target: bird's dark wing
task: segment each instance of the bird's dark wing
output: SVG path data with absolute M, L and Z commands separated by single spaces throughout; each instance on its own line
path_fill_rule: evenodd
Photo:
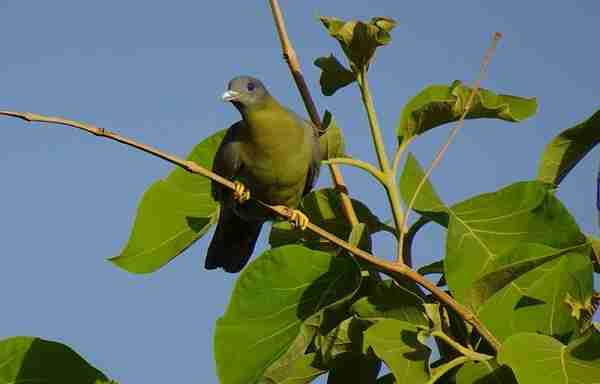
M 239 143 L 241 132 L 243 131 L 244 121 L 238 121 L 228 129 L 215 155 L 212 171 L 228 179 L 231 179 L 237 175 L 242 166 L 239 154 Z M 212 180 L 211 185 L 211 190 L 213 198 L 218 201 L 223 201 L 225 188 L 220 184 Z
M 312 156 L 308 171 L 306 182 L 303 192 L 303 196 L 309 193 L 314 186 L 318 178 L 320 170 L 320 166 L 322 158 L 320 147 L 319 137 L 317 129 L 309 122 L 305 122 L 305 124 L 309 125 L 313 135 Z

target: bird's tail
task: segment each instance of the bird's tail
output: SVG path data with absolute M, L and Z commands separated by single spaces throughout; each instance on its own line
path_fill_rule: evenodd
M 232 209 L 221 209 L 218 223 L 209 247 L 205 262 L 205 269 L 223 268 L 226 272 L 235 273 L 240 271 L 246 264 L 251 256 L 264 221 L 245 221 L 234 213 Z

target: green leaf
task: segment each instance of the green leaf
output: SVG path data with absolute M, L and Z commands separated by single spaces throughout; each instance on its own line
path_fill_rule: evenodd
M 261 383 L 268 384 L 307 384 L 311 382 L 317 377 L 327 372 L 325 369 L 321 368 L 318 362 L 318 357 L 316 353 L 309 353 L 311 354 L 301 355 L 283 365 L 277 367 L 277 369 L 269 369 L 265 374 Z
M 388 279 L 377 283 L 371 290 L 368 296 L 361 298 L 352 304 L 351 311 L 357 316 L 362 319 L 369 320 L 375 320 L 387 318 L 401 320 L 407 323 L 428 327 L 428 321 L 425 314 L 424 301 L 418 288 L 408 284 L 397 284 L 392 280 Z
M 314 191 L 304 197 L 300 205 L 300 210 L 307 215 L 312 223 L 332 233 L 338 237 L 344 239 L 348 238 L 352 230 L 352 226 L 347 221 L 344 216 L 340 199 L 339 194 L 336 190 L 329 188 Z M 273 224 L 270 234 L 269 241 L 271 247 L 276 247 L 288 244 L 300 243 L 314 249 L 336 252 L 337 248 L 330 243 L 323 240 L 318 236 L 308 231 L 300 231 L 293 228 L 288 222 L 277 222 Z M 352 204 L 358 217 L 359 221 L 367 226 L 369 233 L 374 233 L 381 229 L 383 225 L 377 217 L 362 203 L 356 200 L 352 200 Z
M 356 77 L 354 73 L 341 64 L 333 54 L 327 57 L 320 57 L 315 60 L 314 64 L 321 69 L 320 83 L 322 92 L 325 96 L 331 96 L 339 89 L 344 87 L 356 81 Z
M 158 180 L 144 193 L 128 243 L 120 255 L 109 259 L 114 264 L 132 273 L 148 273 L 153 272 L 166 264 L 186 249 L 208 231 L 209 227 L 216 221 L 218 211 L 214 203 L 205 195 L 186 192 L 181 190 L 164 180 Z
M 555 339 L 548 336 L 531 333 L 522 333 L 511 336 L 502 345 L 498 355 L 498 363 L 508 365 L 513 371 L 519 384 L 534 384 L 541 383 L 548 384 L 591 383 L 600 382 L 600 334 L 594 330 L 583 337 L 565 345 Z
M 571 316 L 571 308 L 564 302 L 568 295 L 582 302 L 592 294 L 592 275 L 591 264 L 586 254 L 572 252 L 564 254 L 560 257 L 544 264 L 516 278 L 484 303 L 478 311 L 480 318 L 492 333 L 501 341 L 513 334 L 520 332 L 539 332 L 567 339 L 578 331 L 578 321 Z
M 109 259 L 116 265 L 132 273 L 148 273 L 156 271 L 180 254 L 207 232 L 210 227 L 218 218 L 218 203 L 213 200 L 210 189 L 210 180 L 201 176 L 192 174 L 177 167 L 163 180 L 158 180 L 145 192 L 138 209 L 137 214 L 129 240 L 120 255 Z M 187 159 L 208 169 L 212 169 L 212 162 L 217 149 L 225 134 L 225 129 L 214 134 L 196 146 Z
M 450 86 L 444 85 L 432 85 L 425 88 L 410 100 L 403 109 L 397 131 L 399 142 L 423 133 L 438 126 L 459 120 L 464 111 L 472 89 L 466 86 L 459 81 L 454 81 Z M 516 96 L 497 94 L 485 89 L 480 89 L 473 101 L 465 119 L 488 118 L 494 118 L 512 122 L 520 122 L 534 115 L 537 110 L 537 101 L 534 97 L 529 99 Z
M 25 337 L 21 336 L 0 340 L 0 383 L 29 383 L 62 384 L 66 383 L 91 384 L 109 380 L 104 374 L 92 366 L 73 350 L 67 346 L 63 344 L 34 337 Z
M 600 142 L 600 110 L 597 110 L 591 117 L 571 128 L 565 130 L 553 139 L 546 147 L 540 163 L 537 179 L 543 182 L 559 185 L 564 178 L 579 161 L 585 157 L 588 152 Z
M 456 384 L 518 384 L 510 368 L 506 366 L 500 366 L 495 360 L 476 362 L 471 361 L 464 364 L 458 371 L 456 375 Z
M 343 134 L 341 130 L 337 125 L 332 115 L 329 111 L 326 111 L 323 118 L 322 127 L 326 132 L 319 138 L 322 160 L 326 160 L 332 158 L 347 157 L 345 150 L 345 142 Z
M 367 23 L 360 21 L 353 20 L 347 22 L 337 18 L 331 17 L 320 17 L 321 21 L 331 36 L 338 40 L 346 56 L 350 62 L 351 68 L 356 74 L 359 71 L 367 69 L 378 47 L 389 44 L 391 40 L 390 31 L 395 27 L 396 22 L 390 18 L 380 17 L 373 18 Z
M 472 304 L 471 288 L 474 282 L 481 277 L 483 273 L 489 272 L 488 266 L 504 253 L 510 252 L 520 244 L 533 243 L 545 245 L 561 251 L 586 243 L 585 237 L 568 211 L 545 185 L 539 182 L 518 182 L 491 193 L 486 193 L 467 200 L 449 208 L 449 223 L 444 264 L 447 283 L 454 297 L 462 303 Z
M 419 342 L 417 336 L 420 329 L 414 325 L 403 321 L 392 319 L 382 319 L 364 332 L 364 341 L 365 347 L 370 347 L 378 357 L 384 361 L 398 381 L 405 383 L 423 383 L 427 381 L 429 377 L 428 368 L 428 360 L 431 352 L 429 348 Z
M 472 295 L 471 303 L 476 307 L 480 306 L 484 302 L 501 289 L 520 277 L 537 268 L 542 268 L 547 273 L 552 270 L 547 268 L 551 265 L 554 260 L 564 257 L 577 257 L 576 252 L 585 253 L 589 248 L 587 243 L 579 244 L 573 247 L 560 250 L 540 244 L 532 243 L 523 243 L 503 253 L 491 261 L 483 272 L 483 276 L 476 281 L 470 291 Z
M 438 195 L 430 181 L 426 180 L 420 190 L 414 202 L 413 209 L 420 214 L 444 226 L 448 226 L 448 221 L 447 208 Z M 410 204 L 416 191 L 418 186 L 425 176 L 425 172 L 418 162 L 416 158 L 412 153 L 408 153 L 403 171 L 400 180 L 400 193 L 406 205 Z
M 356 263 L 350 258 L 333 256 L 327 253 L 315 251 L 296 245 L 290 245 L 267 251 L 250 263 L 242 272 L 236 283 L 232 296 L 224 316 L 217 321 L 215 336 L 215 354 L 218 376 L 223 384 L 231 384 L 240 383 L 249 384 L 258 382 L 267 369 L 284 356 L 290 360 L 292 356 L 285 353 L 292 348 L 298 355 L 304 352 L 295 342 L 300 336 L 305 341 L 310 339 L 302 335 L 304 323 L 323 313 L 323 310 L 347 300 L 355 293 L 360 284 L 360 271 Z

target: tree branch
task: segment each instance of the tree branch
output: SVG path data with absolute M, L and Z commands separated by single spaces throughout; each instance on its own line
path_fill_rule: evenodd
M 498 341 L 471 311 L 463 306 L 442 290 L 417 272 L 405 265 L 392 262 L 377 257 L 350 244 L 316 225 L 309 223 L 307 229 L 319 236 L 346 250 L 361 259 L 371 264 L 375 268 L 395 279 L 404 276 L 414 281 L 429 291 L 439 300 L 455 311 L 466 321 L 475 327 L 479 332 L 491 345 L 497 351 L 500 345 Z M 0 116 L 6 116 L 19 118 L 29 122 L 42 122 L 68 126 L 80 129 L 97 136 L 104 137 L 138 149 L 167 161 L 192 173 L 201 175 L 221 184 L 232 190 L 236 189 L 234 183 L 191 161 L 184 160 L 147 145 L 142 144 L 113 132 L 93 125 L 59 117 L 53 117 L 24 112 L 0 111 Z M 292 220 L 292 210 L 284 206 L 273 206 L 260 201 L 259 203 L 277 213 L 288 220 Z
M 284 58 L 287 63 L 293 78 L 301 95 L 303 101 L 311 120 L 318 130 L 322 133 L 321 121 L 316 107 L 302 73 L 299 61 L 289 39 L 285 26 L 281 9 L 277 0 L 269 0 L 270 5 L 277 31 L 281 44 Z M 348 195 L 348 190 L 344 182 L 342 174 L 335 164 L 328 164 L 334 186 L 340 195 L 340 199 L 342 204 L 342 209 L 349 223 L 353 226 L 358 224 L 359 222 L 351 201 Z

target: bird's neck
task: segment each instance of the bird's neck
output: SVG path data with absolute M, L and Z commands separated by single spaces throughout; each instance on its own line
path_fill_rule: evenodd
M 254 142 L 261 142 L 271 137 L 285 135 L 293 135 L 295 132 L 281 132 L 285 127 L 294 126 L 297 124 L 285 124 L 288 122 L 282 120 L 288 118 L 289 112 L 273 98 L 269 96 L 260 104 L 252 106 L 252 108 L 247 108 L 240 111 L 247 125 L 247 134 L 249 139 Z

